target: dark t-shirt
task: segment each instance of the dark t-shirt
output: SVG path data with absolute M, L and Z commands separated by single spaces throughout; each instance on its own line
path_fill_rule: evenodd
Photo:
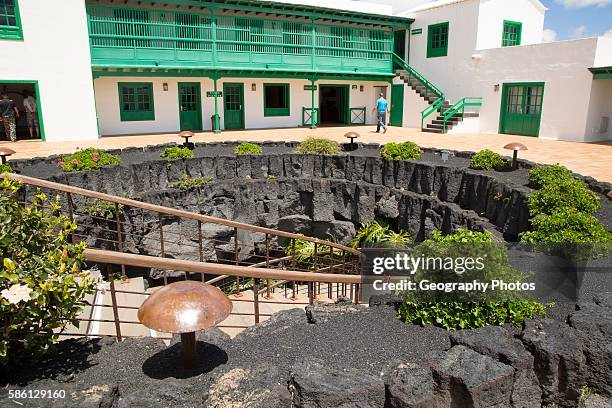
M 14 108 L 15 104 L 13 100 L 9 99 L 0 99 L 0 115 L 3 116 L 15 116 L 15 113 Z

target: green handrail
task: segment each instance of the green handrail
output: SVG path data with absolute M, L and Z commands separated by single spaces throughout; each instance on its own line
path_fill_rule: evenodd
M 393 52 L 392 56 L 394 62 L 409 73 L 409 81 L 413 76 L 420 81 L 424 85 L 427 90 L 435 95 L 439 98 L 444 98 L 444 93 L 432 83 L 428 80 L 425 77 L 410 66 L 399 56 Z
M 443 127 L 443 132 L 446 133 L 447 129 L 447 121 L 460 111 L 461 111 L 461 117 L 464 118 L 465 108 L 470 106 L 474 107 L 478 107 L 482 106 L 483 97 L 465 97 L 462 98 L 442 113 L 444 118 Z
M 423 131 L 424 127 L 424 123 L 425 119 L 433 113 L 435 112 L 442 107 L 444 102 L 444 97 L 437 98 L 438 99 L 421 111 L 422 120 L 421 121 L 421 128 Z

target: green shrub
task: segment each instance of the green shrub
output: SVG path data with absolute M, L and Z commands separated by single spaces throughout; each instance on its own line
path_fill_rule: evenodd
M 73 154 L 65 156 L 59 156 L 62 158 L 58 163 L 59 167 L 65 172 L 70 172 L 86 170 L 96 170 L 109 165 L 118 164 L 121 162 L 119 157 L 99 150 L 94 148 L 86 148 L 88 149 L 81 150 Z
M 487 231 L 481 232 L 473 231 L 465 229 L 457 229 L 454 234 L 444 235 L 439 231 L 435 231 L 432 233 L 432 237 L 430 241 L 437 243 L 489 243 L 493 242 L 493 236 L 491 232 Z
M 596 243 L 607 244 L 612 243 L 612 233 L 608 232 L 598 219 L 592 215 L 581 212 L 574 208 L 564 207 L 557 210 L 550 215 L 541 215 L 532 220 L 532 231 L 525 232 L 520 235 L 521 241 L 534 244 L 537 243 Z
M 186 147 L 173 146 L 167 148 L 161 153 L 160 157 L 169 159 L 170 160 L 185 158 L 191 158 L 193 155 L 193 151 Z
M 401 143 L 393 143 L 395 142 L 388 143 L 381 148 L 380 153 L 381 157 L 387 160 L 418 160 L 421 156 L 422 152 L 419 146 L 412 142 L 408 141 Z
M 400 247 L 404 247 L 411 242 L 410 234 L 406 231 L 395 232 L 386 224 L 376 220 L 366 224 L 362 224 L 361 228 L 357 233 L 350 245 L 354 248 L 362 247 L 367 244 L 371 245 L 374 244 L 385 246 Z
M 501 155 L 497 153 L 487 149 L 478 152 L 473 155 L 470 160 L 470 168 L 478 170 L 490 170 L 501 167 L 503 166 L 505 162 Z
M 600 203 L 598 195 L 590 190 L 585 182 L 571 178 L 565 178 L 547 184 L 540 190 L 533 192 L 529 198 L 528 203 L 531 215 L 533 216 L 541 214 L 551 214 L 557 210 L 564 207 L 571 207 L 577 209 L 578 211 L 592 214 L 600 208 Z
M 547 165 L 545 166 L 537 166 L 530 170 L 529 175 L 529 185 L 535 189 L 539 189 L 549 184 L 555 183 L 561 180 L 569 179 L 573 178 L 570 170 L 563 166 L 559 165 Z
M 179 189 L 183 191 L 189 191 L 198 188 L 202 187 L 210 182 L 213 179 L 209 177 L 195 177 L 193 178 L 185 174 L 176 181 L 171 183 L 169 187 Z
M 521 327 L 526 319 L 533 318 L 537 316 L 546 316 L 546 306 L 534 300 L 469 302 L 421 302 L 407 299 L 403 302 L 398 311 L 399 318 L 406 323 L 423 325 L 432 324 L 450 330 L 472 329 L 490 325 L 503 326 L 507 323 L 511 323 L 514 327 Z
M 9 173 L 13 171 L 10 165 L 6 164 L 0 164 L 0 174 L 5 173 L 5 172 Z
M 60 208 L 58 200 L 49 201 L 43 193 L 37 193 L 30 206 L 22 206 L 15 197 L 21 184 L 5 178 L 0 178 L 0 326 L 2 333 L 0 340 L 0 365 L 17 365 L 24 361 L 42 355 L 58 338 L 58 332 L 69 324 L 79 325 L 76 319 L 81 310 L 84 296 L 93 293 L 94 283 L 88 273 L 81 271 L 83 259 L 84 244 L 72 245 L 68 243 L 71 232 L 77 228 L 67 217 L 54 215 Z
M 242 143 L 234 148 L 234 152 L 236 155 L 261 154 L 262 152 L 262 148 L 258 145 L 251 143 L 246 142 L 248 143 Z
M 309 137 L 299 144 L 296 149 L 296 152 L 302 154 L 327 155 L 332 155 L 336 154 L 340 152 L 340 147 L 338 143 L 332 140 L 320 138 Z
M 97 200 L 87 202 L 80 210 L 81 214 L 96 217 L 110 219 L 114 219 L 117 207 L 113 202 Z M 120 211 L 123 207 L 123 205 L 118 205 Z

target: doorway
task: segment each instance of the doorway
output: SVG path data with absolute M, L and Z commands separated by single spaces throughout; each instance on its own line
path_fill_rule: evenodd
M 320 103 L 320 119 L 321 125 L 334 125 L 349 124 L 349 85 L 321 85 L 319 93 Z
M 228 130 L 235 129 L 244 129 L 244 85 L 241 83 L 224 83 L 223 86 L 224 110 L 224 128 Z
M 503 87 L 500 120 L 500 133 L 529 136 L 539 136 L 543 99 L 544 83 L 505 83 Z
M 13 101 L 19 112 L 19 118 L 16 118 L 16 132 L 17 140 L 45 140 L 44 133 L 44 127 L 42 121 L 41 107 L 38 88 L 38 83 L 34 81 L 4 81 L 0 80 L 0 93 L 6 93 L 11 100 Z M 30 95 L 34 100 L 35 112 L 30 115 L 26 114 L 26 100 Z M 5 131 L 4 124 L 0 116 L 0 141 L 9 141 Z M 30 125 L 32 125 L 32 135 L 30 135 Z
M 392 85 L 392 90 L 390 112 L 390 125 L 399 127 L 403 126 L 403 113 L 404 91 L 405 87 L 403 83 L 400 85 Z
M 178 83 L 179 103 L 180 129 L 181 131 L 186 130 L 197 132 L 202 130 L 201 96 L 200 87 L 200 83 L 186 83 L 182 82 Z
M 399 56 L 403 60 L 407 60 L 406 53 L 406 30 L 399 30 L 394 32 L 394 53 Z M 398 69 L 402 68 L 394 61 L 393 65 L 394 69 Z

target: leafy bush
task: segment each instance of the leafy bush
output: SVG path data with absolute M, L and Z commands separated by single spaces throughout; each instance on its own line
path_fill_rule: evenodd
M 10 165 L 6 164 L 0 164 L 0 174 L 5 173 L 5 172 L 9 173 L 13 171 Z
M 302 154 L 328 155 L 332 155 L 336 154 L 340 152 L 340 147 L 338 143 L 332 140 L 320 138 L 309 137 L 299 144 L 296 149 L 296 152 Z
M 251 143 L 246 142 L 248 143 L 242 143 L 234 148 L 234 153 L 237 155 L 260 154 L 262 153 L 262 148 L 258 145 Z
M 93 281 L 86 272 L 81 271 L 84 244 L 72 245 L 67 242 L 71 232 L 77 228 L 67 217 L 54 215 L 60 208 L 58 200 L 50 201 L 40 192 L 33 198 L 31 207 L 20 205 L 15 197 L 21 184 L 3 177 L 0 182 L 0 326 L 2 330 L 0 341 L 0 365 L 16 364 L 23 360 L 39 356 L 58 340 L 58 331 L 71 323 L 77 325 L 76 318 L 80 312 L 83 299 L 88 294 L 93 293 Z M 52 211 L 43 210 L 43 206 L 51 207 Z
M 115 217 L 117 207 L 114 202 L 95 200 L 86 203 L 80 210 L 81 214 L 97 217 L 111 219 Z M 118 205 L 120 211 L 123 207 L 123 205 Z
M 161 153 L 160 157 L 165 158 L 171 160 L 183 158 L 191 158 L 193 155 L 193 151 L 186 147 L 173 146 L 167 148 Z
M 591 214 L 597 211 L 600 207 L 599 196 L 588 188 L 587 184 L 577 179 L 569 178 L 559 180 L 547 184 L 541 189 L 531 194 L 528 203 L 531 215 L 533 216 L 541 214 L 551 214 L 557 210 L 564 207 L 571 207 L 583 212 Z
M 449 330 L 468 329 L 491 325 L 503 325 L 510 323 L 515 326 L 521 326 L 525 319 L 546 314 L 545 306 L 539 302 L 525 298 L 522 294 L 501 293 L 501 297 L 491 298 L 491 294 L 477 293 L 452 293 L 450 297 L 445 294 L 423 292 L 405 291 L 403 302 L 398 311 L 399 318 L 408 324 L 433 324 Z M 441 282 L 470 282 L 474 279 L 488 282 L 494 279 L 513 282 L 522 280 L 526 277 L 510 265 L 507 251 L 504 245 L 493 242 L 493 235 L 488 232 L 478 232 L 460 229 L 455 234 L 444 235 L 439 232 L 434 232 L 431 239 L 425 241 L 414 249 L 415 253 L 430 257 L 438 257 L 442 259 L 477 258 L 484 260 L 484 267 L 483 271 L 473 270 L 465 270 L 459 275 L 453 270 L 418 270 L 415 275 L 415 281 L 427 280 Z
M 557 210 L 550 215 L 541 215 L 532 220 L 533 231 L 524 232 L 520 236 L 521 241 L 534 244 L 537 243 L 600 243 L 605 244 L 612 243 L 612 233 L 608 232 L 605 227 L 601 224 L 597 218 L 590 214 L 586 214 L 570 207 L 564 207 Z
M 421 156 L 422 152 L 419 146 L 412 142 L 408 141 L 401 143 L 393 143 L 395 142 L 388 143 L 381 148 L 380 153 L 381 157 L 387 160 L 418 160 Z
M 563 166 L 559 165 L 548 165 L 544 166 L 537 166 L 530 170 L 529 175 L 529 185 L 535 189 L 539 189 L 549 184 L 555 183 L 559 181 L 573 178 L 570 170 Z
M 87 148 L 70 155 L 64 156 L 62 158 L 58 163 L 59 167 L 65 172 L 71 172 L 85 170 L 96 170 L 109 165 L 118 164 L 122 161 L 118 156 L 98 150 L 94 148 Z
M 398 311 L 398 315 L 405 323 L 422 325 L 431 324 L 442 327 L 447 330 L 473 329 L 489 325 L 502 326 L 509 322 L 516 327 L 521 327 L 526 319 L 546 315 L 545 305 L 533 300 L 468 302 L 422 302 L 410 300 L 404 300 Z
M 185 174 L 176 181 L 171 183 L 170 187 L 179 189 L 182 191 L 189 191 L 194 189 L 199 188 L 209 183 L 213 179 L 208 177 L 195 177 L 193 178 Z
M 469 168 L 479 170 L 490 170 L 501 167 L 503 166 L 505 162 L 501 155 L 488 149 L 485 149 L 471 156 Z
M 362 224 L 361 228 L 357 233 L 350 245 L 354 248 L 358 248 L 363 246 L 366 244 L 375 244 L 396 247 L 404 247 L 411 242 L 410 234 L 406 231 L 395 232 L 386 224 L 376 220 L 366 224 Z

